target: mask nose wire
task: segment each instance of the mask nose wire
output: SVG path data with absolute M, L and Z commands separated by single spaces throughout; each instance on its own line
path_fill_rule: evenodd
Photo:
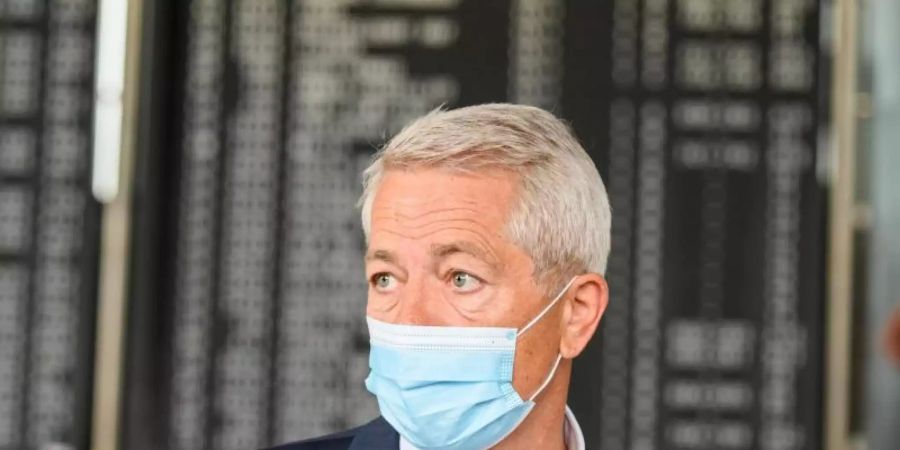
M 547 306 L 530 321 L 517 332 L 516 337 L 519 337 L 540 320 L 562 297 L 578 276 L 574 276 L 567 284 Z

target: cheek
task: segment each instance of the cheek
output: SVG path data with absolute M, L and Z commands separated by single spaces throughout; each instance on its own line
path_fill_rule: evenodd
M 527 400 L 547 377 L 557 356 L 559 344 L 559 335 L 551 326 L 558 317 L 554 314 L 549 314 L 521 336 L 517 342 L 514 366 L 513 384 L 517 392 L 522 396 L 523 400 Z
M 381 321 L 388 321 L 390 312 L 396 308 L 397 304 L 397 296 L 393 295 L 387 295 L 376 292 L 375 289 L 369 286 L 367 295 L 366 306 L 366 315 Z
M 366 310 L 367 315 L 384 322 L 423 325 L 448 326 L 464 326 L 468 324 L 461 316 L 454 302 L 456 300 L 448 292 L 442 281 L 436 278 L 431 274 L 418 270 L 409 272 L 407 281 L 398 283 L 396 290 L 389 293 L 381 293 L 370 287 L 368 291 Z

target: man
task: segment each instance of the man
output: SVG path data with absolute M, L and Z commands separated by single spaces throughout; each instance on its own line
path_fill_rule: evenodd
M 367 310 L 371 347 L 366 388 L 376 396 L 382 416 L 359 428 L 324 437 L 281 446 L 277 450 L 372 449 L 509 449 L 584 450 L 584 441 L 578 423 L 566 404 L 572 361 L 588 344 L 608 303 L 608 286 L 603 276 L 610 245 L 610 208 L 597 168 L 566 126 L 548 112 L 533 107 L 504 104 L 487 104 L 447 111 L 435 111 L 413 122 L 387 143 L 364 174 L 364 192 L 360 200 L 367 243 L 365 262 L 369 284 Z

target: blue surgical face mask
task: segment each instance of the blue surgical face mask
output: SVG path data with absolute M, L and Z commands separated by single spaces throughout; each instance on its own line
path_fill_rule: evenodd
M 487 449 L 504 439 L 522 422 L 535 405 L 534 400 L 551 381 L 562 358 L 559 354 L 541 386 L 525 401 L 513 388 L 512 379 L 517 338 L 535 324 L 556 304 L 573 282 L 574 277 L 543 310 L 522 328 L 420 326 L 391 324 L 367 317 L 371 347 L 369 364 L 371 371 L 365 382 L 367 389 L 376 396 L 382 416 L 410 443 L 422 450 Z

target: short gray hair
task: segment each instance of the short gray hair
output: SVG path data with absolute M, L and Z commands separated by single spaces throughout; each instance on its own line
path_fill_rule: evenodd
M 575 275 L 587 272 L 605 273 L 610 245 L 611 212 L 606 191 L 595 165 L 567 126 L 547 111 L 531 106 L 496 103 L 447 110 L 437 109 L 411 122 L 376 153 L 373 162 L 363 173 L 363 193 L 360 199 L 363 229 L 368 243 L 374 197 L 386 170 L 423 167 L 470 173 L 493 169 L 507 170 L 517 174 L 521 183 L 518 204 L 513 207 L 507 222 L 507 237 L 531 256 L 534 264 L 534 276 L 537 283 L 555 285 Z

